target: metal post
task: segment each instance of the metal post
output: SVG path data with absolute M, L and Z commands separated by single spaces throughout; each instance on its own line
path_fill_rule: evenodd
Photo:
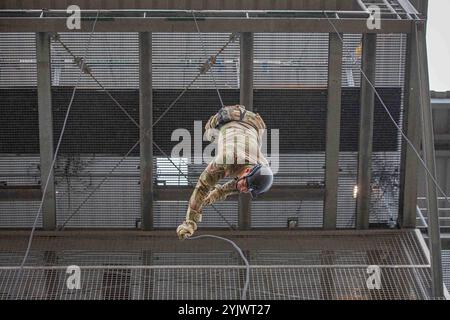
M 148 32 L 139 33 L 139 83 L 140 131 L 140 137 L 142 142 L 140 144 L 140 173 L 141 195 L 141 207 L 142 229 L 149 230 L 153 228 L 153 153 L 152 114 L 153 110 L 152 101 L 152 34 Z
M 146 279 L 145 280 L 142 286 L 143 290 L 142 295 L 142 299 L 147 300 L 151 300 L 153 297 L 153 293 L 155 276 L 155 272 L 153 269 L 149 269 L 145 270 L 146 269 L 142 270 L 143 274 L 143 279 Z M 153 252 L 150 250 L 143 250 L 142 253 L 142 264 L 145 266 L 150 266 L 154 264 L 153 261 Z
M 37 82 L 39 119 L 40 158 L 41 186 L 42 193 L 48 178 L 48 184 L 43 199 L 42 209 L 43 225 L 44 230 L 54 230 L 56 227 L 56 205 L 55 196 L 54 173 L 51 168 L 54 154 L 53 145 L 53 126 L 51 88 L 50 35 L 44 32 L 38 32 L 36 36 Z
M 370 188 L 371 176 L 373 126 L 374 118 L 374 91 L 363 75 L 361 78 L 360 111 L 359 143 L 358 164 L 358 186 L 356 227 L 359 229 L 369 229 L 369 211 L 371 192 Z M 364 34 L 363 39 L 362 68 L 370 82 L 375 83 L 376 51 L 376 44 L 377 38 L 376 34 Z
M 336 33 L 329 33 L 329 40 L 328 78 L 328 89 L 326 143 L 325 185 L 325 195 L 323 228 L 328 229 L 336 229 L 337 207 L 338 188 L 339 166 L 340 125 L 341 113 L 341 94 L 342 72 L 342 61 L 343 47 L 339 37 Z
M 405 85 L 404 101 L 405 111 L 405 117 L 404 130 L 408 138 L 414 146 L 417 151 L 420 147 L 420 114 L 419 95 L 417 71 L 418 61 L 417 59 L 416 40 L 414 36 L 408 35 L 407 42 L 407 52 L 409 53 L 406 58 Z M 418 187 L 417 187 L 419 163 L 417 156 L 409 144 L 404 141 L 402 151 L 401 198 L 400 200 L 399 223 L 402 228 L 415 228 L 416 224 L 416 214 Z
M 240 40 L 240 104 L 245 106 L 247 110 L 253 111 L 253 33 L 241 33 Z M 239 209 L 238 216 L 238 225 L 239 229 L 250 229 L 251 223 L 251 196 L 248 194 L 240 194 L 238 204 Z
M 433 124 L 429 83 L 428 64 L 425 25 L 422 23 L 418 23 L 413 33 L 417 41 L 418 70 L 419 84 L 419 93 L 422 118 L 422 143 L 424 162 L 433 176 L 436 177 L 436 170 L 434 140 Z M 436 186 L 428 174 L 426 178 L 428 213 L 428 228 L 431 263 L 432 279 L 432 285 L 433 295 L 437 298 L 444 296 L 443 285 L 440 230 L 437 193 Z

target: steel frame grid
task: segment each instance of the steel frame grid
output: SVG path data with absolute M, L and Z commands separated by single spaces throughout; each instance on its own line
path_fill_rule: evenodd
M 90 231 L 38 232 L 27 264 L 23 270 L 20 281 L 16 283 L 19 267 L 15 267 L 14 256 L 19 260 L 26 245 L 26 231 L 0 231 L 0 299 L 177 299 L 239 299 L 245 275 L 245 269 L 235 252 L 225 243 L 197 240 L 180 242 L 169 232 Z M 312 299 L 316 300 L 383 299 L 432 299 L 430 266 L 417 233 L 413 230 L 371 230 L 367 231 L 306 231 L 302 232 L 266 231 L 215 232 L 234 240 L 246 253 L 250 262 L 250 276 L 249 299 Z M 79 265 L 82 273 L 82 290 L 69 290 L 66 286 L 66 269 L 68 265 Z M 374 291 L 366 289 L 368 265 L 379 265 L 381 270 L 382 289 Z

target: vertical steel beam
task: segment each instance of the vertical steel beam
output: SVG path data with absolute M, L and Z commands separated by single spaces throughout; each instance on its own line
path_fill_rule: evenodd
M 417 67 L 418 63 L 416 45 L 416 37 L 408 34 L 407 41 L 407 52 L 405 68 L 405 86 L 404 98 L 405 120 L 403 126 L 404 131 L 410 141 L 416 150 L 419 150 L 421 134 L 420 133 L 420 111 Z M 415 228 L 416 224 L 416 213 L 418 189 L 418 183 L 419 162 L 416 154 L 408 143 L 403 142 L 402 150 L 401 183 L 399 225 L 403 228 Z
M 36 34 L 36 50 L 37 72 L 37 81 L 38 101 L 40 153 L 41 189 L 43 193 L 48 178 L 48 183 L 46 191 L 43 197 L 42 211 L 43 223 L 44 230 L 54 230 L 56 227 L 56 207 L 55 194 L 54 173 L 52 169 L 52 165 L 54 153 L 53 147 L 53 130 L 51 88 L 51 71 L 50 48 L 50 33 L 40 32 Z
M 338 189 L 339 165 L 340 126 L 341 114 L 341 95 L 342 73 L 342 64 L 343 46 L 337 33 L 329 33 L 329 40 L 328 76 L 327 113 L 326 146 L 325 181 L 325 198 L 323 218 L 323 227 L 326 229 L 336 229 Z
M 371 192 L 370 188 L 372 164 L 372 153 L 374 110 L 374 90 L 362 74 L 361 79 L 360 110 L 359 143 L 358 164 L 358 182 L 357 211 L 356 227 L 359 229 L 369 229 L 369 212 Z M 376 34 L 364 34 L 363 39 L 362 68 L 368 79 L 371 83 L 375 84 L 376 52 L 376 44 L 377 38 Z
M 450 192 L 450 158 L 446 156 L 446 157 L 442 158 L 445 159 L 446 167 L 445 184 L 444 188 L 445 186 L 444 192 L 448 195 Z M 445 201 L 444 202 L 445 204 Z
M 241 33 L 240 38 L 240 104 L 245 106 L 247 110 L 253 111 L 253 33 Z M 250 194 L 240 194 L 238 202 L 238 228 L 243 230 L 250 229 L 251 225 L 251 198 Z
M 425 24 L 418 22 L 412 36 L 416 36 L 417 43 L 418 67 L 420 105 L 422 118 L 422 144 L 424 161 L 431 174 L 436 178 L 436 168 L 434 142 L 433 122 L 429 84 L 428 64 L 426 40 Z M 444 296 L 443 285 L 441 247 L 439 216 L 438 208 L 437 187 L 429 175 L 426 175 L 426 180 L 428 212 L 428 228 L 432 278 L 432 288 L 434 297 L 438 298 Z
M 152 34 L 148 32 L 139 33 L 139 92 L 140 128 L 140 175 L 141 197 L 141 213 L 142 229 L 147 230 L 151 230 L 153 226 L 153 151 L 152 114 L 153 110 L 152 97 Z

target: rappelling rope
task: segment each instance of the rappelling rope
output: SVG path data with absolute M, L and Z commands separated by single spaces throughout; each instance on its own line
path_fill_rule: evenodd
M 371 87 L 382 105 L 388 116 L 394 125 L 400 133 L 404 139 L 411 148 L 416 155 L 419 161 L 434 184 L 441 194 L 445 197 L 446 201 L 450 204 L 450 199 L 445 193 L 442 189 L 434 176 L 420 155 L 420 154 L 413 144 L 403 131 L 401 127 L 398 125 L 375 86 L 370 80 L 366 74 L 359 65 L 359 70 L 367 82 Z M 344 41 L 341 35 L 333 23 L 328 16 L 326 12 L 323 13 L 332 27 L 344 46 Z M 418 20 L 415 24 L 416 32 L 416 46 L 417 54 L 419 55 L 418 41 L 417 34 L 417 28 Z M 420 67 L 419 69 L 419 80 L 421 76 Z M 419 89 L 420 96 L 421 94 Z M 420 59 L 417 60 L 420 61 Z
M 34 221 L 28 243 L 27 248 L 23 260 L 21 264 L 21 269 L 24 266 L 30 251 L 32 241 L 37 224 L 38 219 L 41 213 L 44 200 L 50 179 L 53 171 L 62 140 L 67 123 L 71 108 L 73 104 L 75 93 L 78 87 L 85 64 L 84 59 L 80 59 L 80 71 L 74 88 L 72 94 L 66 113 L 61 131 L 55 151 L 48 176 L 42 193 L 42 197 L 39 208 Z M 84 55 L 86 57 L 89 51 L 91 41 L 99 15 L 99 11 L 98 10 L 94 21 L 93 26 L 88 39 L 85 50 Z
M 61 131 L 55 151 L 48 176 L 43 189 L 42 196 L 38 211 L 35 218 L 28 241 L 27 247 L 18 272 L 16 276 L 14 289 L 16 298 L 19 292 L 20 287 L 18 284 L 23 274 L 23 269 L 28 258 L 30 252 L 33 239 L 38 220 L 42 211 L 42 208 L 46 193 L 49 184 L 50 178 L 53 173 L 53 171 L 64 133 L 67 123 L 70 112 L 74 99 L 75 93 L 78 87 L 84 67 L 84 61 L 82 58 L 79 62 L 80 71 L 75 85 L 72 94 L 66 113 Z M 88 54 L 92 36 L 94 32 L 97 21 L 98 19 L 99 13 L 98 10 L 88 40 L 85 50 L 84 54 L 85 58 Z
M 248 286 L 249 288 L 250 274 L 250 265 L 247 259 L 244 254 L 240 248 L 236 243 L 231 240 L 224 237 L 222 237 L 214 235 L 201 235 L 197 236 L 194 236 L 186 239 L 191 240 L 192 240 L 204 238 L 213 238 L 228 242 L 229 243 L 234 247 L 239 254 L 243 261 L 246 267 L 246 276 L 244 286 L 242 290 L 241 296 L 241 300 L 246 300 L 247 296 Z

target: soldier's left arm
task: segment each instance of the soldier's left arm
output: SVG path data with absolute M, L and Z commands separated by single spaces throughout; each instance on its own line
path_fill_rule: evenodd
M 186 216 L 186 220 L 190 220 L 196 222 L 201 222 L 202 214 L 202 210 L 206 203 L 205 201 L 211 191 L 220 179 L 222 179 L 225 175 L 225 166 L 221 164 L 218 164 L 213 160 L 205 169 L 200 176 L 193 192 L 190 198 L 189 203 L 188 210 Z

